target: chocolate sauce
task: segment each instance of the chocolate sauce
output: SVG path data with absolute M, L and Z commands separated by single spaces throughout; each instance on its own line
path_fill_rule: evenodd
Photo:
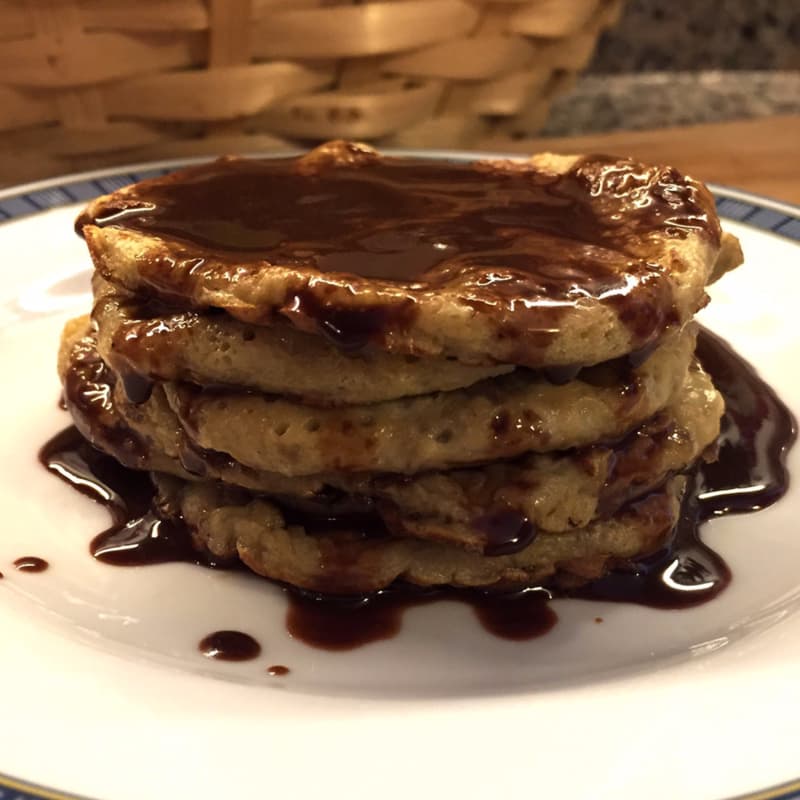
M 121 370 L 117 372 L 122 382 L 126 396 L 131 403 L 140 404 L 145 402 L 150 398 L 154 386 L 154 382 L 151 378 L 142 375 L 132 370 Z
M 674 304 L 670 278 L 657 263 L 653 240 L 700 235 L 718 245 L 720 234 L 712 197 L 705 188 L 668 167 L 650 167 L 605 156 L 584 156 L 562 175 L 524 164 L 457 163 L 438 160 L 388 158 L 356 145 L 334 142 L 325 153 L 301 159 L 227 159 L 188 168 L 156 181 L 146 181 L 97 201 L 75 223 L 79 233 L 88 225 L 125 228 L 166 239 L 165 249 L 148 260 L 140 256 L 136 268 L 150 295 L 182 308 L 191 308 L 199 287 L 254 280 L 266 266 L 312 271 L 302 279 L 309 289 L 276 301 L 276 307 L 247 311 L 248 321 L 259 323 L 278 310 L 303 329 L 303 318 L 344 347 L 357 347 L 406 328 L 417 303 L 431 287 L 454 286 L 463 302 L 490 314 L 500 337 L 520 336 L 520 364 L 538 360 L 534 352 L 548 345 L 564 312 L 590 298 L 615 311 L 631 332 L 636 346 L 652 343 L 670 324 Z M 365 291 L 378 295 L 379 305 L 356 303 L 354 297 Z M 374 281 L 404 290 L 381 298 Z
M 73 426 L 54 436 L 40 451 L 39 458 L 42 464 L 83 494 L 99 502 L 109 510 L 114 524 L 91 539 L 90 552 L 100 561 L 119 566 L 132 566 L 175 561 L 200 561 L 200 556 L 192 548 L 185 531 L 170 520 L 160 519 L 152 509 L 154 489 L 147 473 L 126 468 L 110 457 L 92 447 Z
M 472 527 L 484 534 L 486 538 L 484 553 L 488 556 L 497 556 L 520 551 L 532 543 L 536 539 L 537 531 L 530 519 L 520 511 L 513 508 L 504 508 L 482 515 L 471 522 Z
M 597 295 L 620 282 L 609 262 L 612 247 L 628 254 L 630 239 L 661 231 L 680 239 L 691 231 L 719 237 L 711 198 L 700 185 L 668 168 L 649 167 L 605 156 L 586 157 L 561 176 L 521 165 L 515 167 L 382 157 L 359 147 L 344 145 L 347 163 L 319 162 L 312 166 L 300 159 L 226 159 L 185 169 L 163 180 L 139 183 L 121 196 L 111 196 L 77 220 L 78 231 L 88 224 L 127 228 L 176 239 L 200 250 L 274 263 L 310 265 L 319 270 L 408 283 L 426 282 L 468 265 L 493 266 L 509 263 L 561 291 L 578 286 Z M 554 270 L 548 252 L 556 237 L 560 256 L 569 268 Z
M 216 660 L 235 661 L 253 660 L 261 654 L 261 646 L 254 638 L 243 632 L 231 630 L 222 630 L 210 634 L 202 639 L 198 645 L 199 651 L 205 656 Z
M 288 675 L 290 673 L 290 669 L 283 665 L 272 665 L 267 668 L 267 673 L 272 676 L 280 677 Z
M 365 644 L 394 637 L 400 631 L 405 611 L 411 608 L 445 600 L 464 603 L 471 607 L 485 630 L 500 638 L 519 640 L 531 639 L 546 634 L 555 624 L 558 618 L 548 602 L 551 596 L 548 591 L 536 588 L 518 592 L 502 593 L 449 589 L 439 590 L 424 590 L 400 584 L 372 595 L 341 597 L 304 592 L 294 589 L 286 590 L 289 601 L 286 625 L 291 636 L 317 648 L 335 651 L 350 650 Z
M 786 456 L 797 436 L 796 421 L 771 387 L 760 378 L 755 370 L 722 339 L 706 329 L 702 329 L 697 344 L 697 356 L 725 399 L 726 410 L 722 420 L 718 460 L 700 465 L 689 480 L 680 516 L 667 550 L 639 560 L 629 568 L 617 570 L 574 594 L 583 598 L 637 602 L 660 608 L 683 608 L 706 602 L 721 592 L 731 580 L 731 573 L 723 559 L 699 538 L 699 527 L 705 520 L 727 514 L 757 511 L 774 503 L 786 493 L 789 485 Z
M 730 582 L 730 573 L 722 558 L 701 542 L 697 531 L 702 522 L 714 516 L 758 510 L 772 504 L 786 493 L 789 480 L 785 465 L 786 454 L 796 437 L 795 422 L 787 408 L 751 367 L 720 338 L 703 329 L 698 340 L 698 355 L 727 402 L 723 420 L 719 461 L 699 467 L 690 478 L 680 518 L 667 548 L 633 564 L 622 564 L 609 576 L 571 593 L 550 589 L 546 592 L 598 600 L 621 600 L 662 608 L 682 608 L 710 600 Z M 321 597 L 291 590 L 287 626 L 292 635 L 315 646 L 339 650 L 390 637 L 400 630 L 404 609 L 446 598 L 471 605 L 488 631 L 506 638 L 528 638 L 546 632 L 556 621 L 543 589 L 506 595 L 448 590 L 427 593 L 400 586 L 373 595 L 345 598 Z M 153 489 L 146 475 L 126 468 L 92 448 L 73 427 L 48 442 L 39 454 L 43 464 L 76 488 L 109 508 L 115 525 L 93 541 L 93 551 L 107 562 L 119 565 L 202 559 L 191 547 L 189 532 L 176 523 L 154 529 L 158 518 L 151 513 Z M 323 532 L 336 519 L 293 512 L 306 524 Z M 352 529 L 352 518 L 339 523 Z M 102 395 L 97 402 L 104 409 Z
M 323 335 L 344 351 L 355 351 L 363 348 L 384 331 L 392 327 L 403 329 L 407 326 L 414 314 L 414 303 L 410 300 L 394 305 L 382 305 L 366 306 L 355 309 L 339 307 L 335 305 L 328 306 L 318 298 L 314 292 L 305 291 L 296 294 L 288 306 L 287 317 L 295 316 L 306 317 L 315 321 L 318 328 Z
M 26 556 L 16 559 L 13 563 L 14 567 L 20 571 L 36 573 L 43 572 L 47 570 L 50 564 L 45 560 L 41 558 L 33 556 Z
M 154 512 L 149 510 L 142 515 L 131 520 L 123 525 L 116 525 L 102 532 L 92 539 L 89 552 L 99 561 L 117 566 L 142 566 L 151 564 L 187 561 L 200 562 L 199 554 L 190 546 L 184 526 L 170 519 L 162 519 Z

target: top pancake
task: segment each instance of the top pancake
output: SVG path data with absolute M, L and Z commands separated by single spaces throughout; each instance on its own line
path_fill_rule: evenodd
M 466 363 L 510 363 L 535 367 L 597 363 L 646 347 L 686 321 L 705 303 L 705 289 L 720 250 L 720 231 L 712 197 L 703 185 L 671 169 L 601 156 L 535 156 L 525 162 L 491 161 L 461 164 L 440 161 L 387 158 L 362 145 L 333 141 L 300 158 L 255 160 L 228 158 L 130 186 L 93 201 L 77 221 L 100 273 L 111 282 L 182 308 L 217 307 L 250 324 L 268 324 L 281 316 L 302 330 L 325 334 L 344 349 L 373 345 L 391 352 L 456 358 Z

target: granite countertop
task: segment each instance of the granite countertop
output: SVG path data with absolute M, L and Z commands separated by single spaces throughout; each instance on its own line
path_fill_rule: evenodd
M 663 72 L 611 75 L 587 74 L 579 78 L 572 90 L 554 101 L 548 121 L 540 134 L 550 136 L 596 133 L 620 129 L 637 130 L 800 113 L 800 71 L 715 71 Z
M 544 134 L 554 136 L 598 133 L 613 130 L 632 130 L 755 118 L 800 112 L 800 2 L 793 0 L 700 0 L 678 3 L 664 0 L 625 0 L 621 17 L 613 28 L 604 32 L 590 64 L 570 93 L 555 100 Z

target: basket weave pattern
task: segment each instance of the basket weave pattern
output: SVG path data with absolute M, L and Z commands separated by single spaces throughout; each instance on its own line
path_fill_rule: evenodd
M 0 0 L 0 184 L 115 163 L 225 152 L 248 152 L 337 137 L 364 139 L 397 146 L 467 146 L 484 136 L 534 132 L 545 119 L 550 101 L 588 61 L 600 31 L 616 21 L 621 0 L 386 0 L 377 3 L 346 0 L 7 0 Z

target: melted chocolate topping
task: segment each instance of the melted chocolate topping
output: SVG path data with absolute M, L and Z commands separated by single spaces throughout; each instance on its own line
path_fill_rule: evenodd
M 435 160 L 387 158 L 353 147 L 350 161 L 309 163 L 302 159 L 227 159 L 183 170 L 169 178 L 144 182 L 106 200 L 90 218 L 85 214 L 76 222 L 79 232 L 87 224 L 128 228 L 189 243 L 199 250 L 279 264 L 310 266 L 322 272 L 347 273 L 405 283 L 429 282 L 469 266 L 506 266 L 535 275 L 557 296 L 565 296 L 578 285 L 597 295 L 618 283 L 607 249 L 639 257 L 642 252 L 629 245 L 655 231 L 680 239 L 692 231 L 719 236 L 711 202 L 699 185 L 670 168 L 649 167 L 604 156 L 587 157 L 561 176 L 523 165 L 465 164 Z M 555 239 L 568 268 L 553 270 L 547 241 Z
M 358 146 L 338 143 L 327 157 L 258 160 L 229 158 L 179 171 L 168 177 L 140 183 L 93 203 L 75 222 L 79 233 L 88 225 L 123 228 L 166 239 L 170 253 L 153 255 L 151 264 L 139 256 L 138 270 L 151 295 L 186 309 L 197 286 L 249 279 L 269 266 L 306 270 L 311 293 L 300 286 L 279 309 L 302 328 L 309 321 L 345 349 L 384 339 L 389 330 L 404 330 L 415 311 L 417 295 L 430 287 L 457 286 L 463 302 L 491 314 L 506 338 L 525 333 L 520 358 L 537 344 L 547 347 L 564 311 L 591 297 L 610 307 L 629 328 L 636 343 L 649 344 L 673 322 L 671 282 L 659 263 L 656 240 L 701 235 L 717 245 L 721 235 L 711 196 L 704 187 L 669 167 L 652 167 L 604 156 L 585 156 L 561 176 L 526 164 L 505 162 L 464 164 L 437 160 L 388 158 Z M 405 286 L 409 294 L 397 302 L 342 308 L 342 291 L 349 297 L 376 283 Z
M 222 630 L 210 634 L 202 639 L 198 646 L 201 653 L 206 657 L 218 660 L 233 661 L 240 661 L 253 660 L 261 654 L 261 646 L 255 639 L 246 633 L 230 630 Z
M 291 589 L 288 593 L 290 603 L 286 623 L 290 635 L 310 645 L 327 650 L 349 650 L 374 641 L 391 638 L 401 630 L 404 611 L 408 608 L 445 600 L 465 603 L 471 607 L 485 630 L 501 638 L 517 640 L 530 639 L 544 634 L 556 624 L 557 616 L 548 603 L 551 596 L 550 592 L 536 588 L 517 592 L 501 593 L 450 589 L 424 590 L 399 583 L 392 588 L 370 595 L 352 597 L 328 596 Z
M 291 589 L 287 626 L 292 635 L 318 647 L 339 650 L 393 636 L 400 628 L 404 608 L 445 598 L 470 603 L 486 629 L 504 638 L 525 639 L 546 632 L 555 622 L 555 615 L 545 600 L 554 593 L 592 599 L 621 600 L 662 608 L 681 608 L 705 602 L 717 595 L 730 582 L 730 573 L 722 558 L 699 539 L 698 526 L 711 516 L 758 510 L 776 502 L 789 488 L 785 457 L 797 434 L 793 417 L 771 388 L 760 379 L 754 369 L 717 336 L 701 330 L 697 354 L 726 400 L 718 462 L 701 465 L 690 479 L 678 524 L 665 550 L 623 565 L 608 576 L 572 593 L 536 587 L 522 593 L 494 594 L 448 590 L 428 592 L 397 586 L 374 595 L 346 598 L 314 595 Z M 173 522 L 171 528 L 154 527 L 159 520 L 151 510 L 153 489 L 146 475 L 127 469 L 94 449 L 71 427 L 46 444 L 39 455 L 44 466 L 109 508 L 116 525 L 93 541 L 92 549 L 102 560 L 119 565 L 152 563 L 171 560 L 203 561 L 192 547 L 190 532 Z M 338 519 L 293 512 L 299 522 L 311 530 L 330 531 L 332 526 L 352 530 L 356 522 L 364 529 L 368 517 Z M 494 521 L 503 530 L 514 528 L 518 519 Z M 119 547 L 106 545 L 117 537 Z
M 290 669 L 283 665 L 272 665 L 267 668 L 268 674 L 272 676 L 281 677 L 290 674 Z
M 41 558 L 33 556 L 26 556 L 16 559 L 13 563 L 16 569 L 20 571 L 36 573 L 46 571 L 50 564 L 45 560 Z
M 487 556 L 494 556 L 517 552 L 523 549 L 532 543 L 536 537 L 537 531 L 533 524 L 526 515 L 514 508 L 503 508 L 481 516 L 472 521 L 472 527 L 484 534 L 486 538 L 486 545 L 484 551 Z

